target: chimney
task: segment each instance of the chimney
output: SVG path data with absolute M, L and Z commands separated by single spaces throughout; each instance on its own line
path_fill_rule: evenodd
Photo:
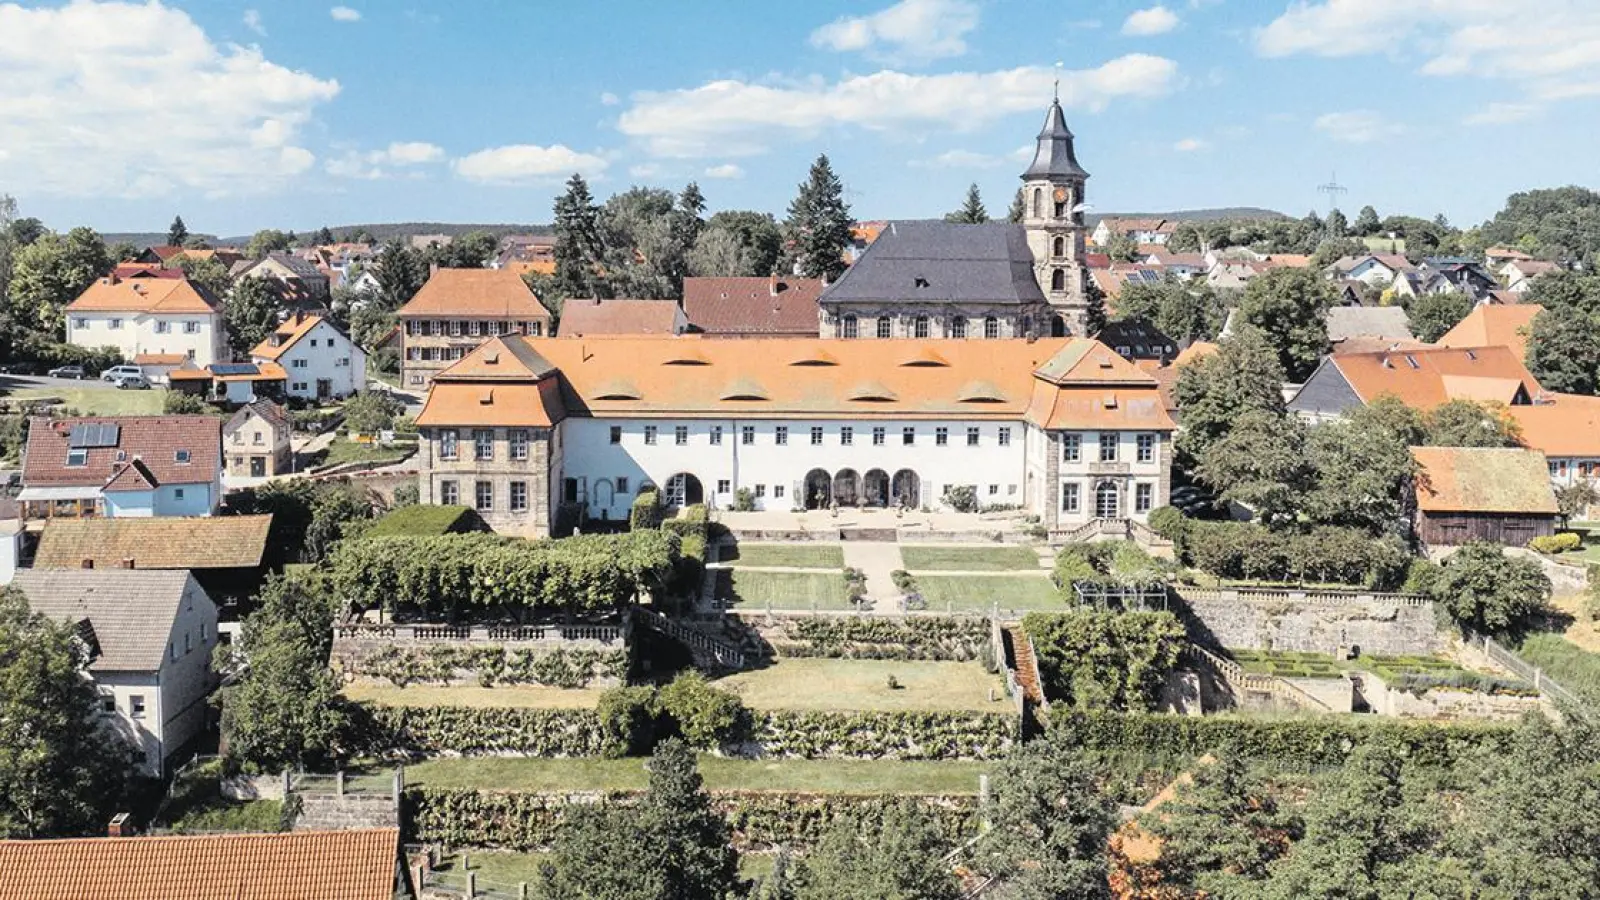
M 118 563 L 118 568 L 130 570 L 135 569 L 135 560 L 132 558 L 124 558 Z
M 436 274 L 439 268 L 439 264 L 436 262 L 432 262 L 429 266 L 429 273 L 430 277 Z
M 304 316 L 304 312 L 302 308 L 296 308 L 294 319 L 296 326 L 302 324 Z
M 90 558 L 81 559 L 81 569 L 90 570 L 94 569 L 94 560 Z
M 109 822 L 107 828 L 107 836 L 114 838 L 132 837 L 134 833 L 130 812 L 119 812 Z
M 776 273 L 775 272 L 769 275 L 769 295 L 775 297 L 779 294 L 779 285 Z

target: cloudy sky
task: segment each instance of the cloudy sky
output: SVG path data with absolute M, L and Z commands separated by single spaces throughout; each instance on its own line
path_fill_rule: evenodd
M 1160 4 L 1079 0 L 905 0 L 895 3 L 596 0 L 585 2 L 347 0 L 350 6 L 285 0 L 124 3 L 0 3 L 0 190 L 55 228 L 87 223 L 104 230 L 160 230 L 180 212 L 193 230 L 224 234 L 371 221 L 544 222 L 564 176 L 582 171 L 602 197 L 635 183 L 675 187 L 697 179 L 713 207 L 782 211 L 816 152 L 831 154 L 859 218 L 936 216 L 956 206 L 968 182 L 978 182 L 994 212 L 1004 210 L 1057 78 L 1096 208 L 1106 212 L 1257 204 L 1299 214 L 1327 202 L 1315 189 L 1334 175 L 1350 189 L 1341 205 L 1480 222 L 1514 190 L 1571 183 L 1600 187 L 1600 4 L 1591 0 L 1171 0 Z

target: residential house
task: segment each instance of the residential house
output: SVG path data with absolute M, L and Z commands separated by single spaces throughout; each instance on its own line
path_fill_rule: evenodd
M 1518 426 L 1522 445 L 1545 454 L 1548 464 L 1549 479 L 1553 487 L 1560 490 L 1583 482 L 1600 489 L 1600 398 L 1584 395 L 1544 393 L 1535 405 L 1514 407 L 1509 411 Z M 1582 517 L 1592 518 L 1598 504 L 1591 507 Z
M 408 900 L 416 895 L 395 828 L 365 830 L 118 837 L 0 841 L 0 899 L 9 900 L 289 900 Z
M 235 278 L 267 278 L 277 285 L 286 304 L 292 308 L 311 308 L 326 307 L 330 294 L 330 280 L 328 274 L 299 255 L 287 252 L 271 252 L 262 259 L 240 269 Z
M 258 363 L 219 363 L 203 368 L 181 368 L 172 370 L 167 377 L 172 390 L 194 394 L 212 402 L 237 406 L 265 398 L 282 398 L 287 394 L 288 373 L 280 364 L 271 361 Z
M 492 268 L 500 269 L 508 267 L 512 264 L 539 261 L 547 261 L 554 265 L 555 235 L 506 235 L 501 239 L 496 256 L 488 265 Z
M 342 281 L 343 287 L 353 294 L 358 295 L 358 299 L 352 304 L 359 307 L 365 299 L 376 296 L 382 293 L 382 284 L 369 268 L 363 268 L 353 275 L 347 274 Z
M 1241 290 L 1253 279 L 1276 267 L 1274 263 L 1267 259 L 1257 259 L 1221 257 L 1206 271 L 1206 280 L 1208 285 L 1217 290 Z
M 274 560 L 266 554 L 272 518 L 271 514 L 198 517 L 53 519 L 40 532 L 32 564 L 33 569 L 94 570 L 188 570 L 218 607 L 227 607 L 255 595 Z M 282 547 L 273 547 L 275 554 L 282 555 Z M 223 615 L 225 621 L 237 615 Z
M 1090 242 L 1099 247 L 1107 247 L 1115 237 L 1122 236 L 1132 239 L 1136 244 L 1147 245 L 1165 245 L 1178 226 L 1178 222 L 1155 217 L 1144 217 L 1140 218 L 1102 218 L 1097 224 L 1090 236 Z
M 128 738 L 140 752 L 142 770 L 158 778 L 167 771 L 167 763 L 202 734 L 208 714 L 206 699 L 216 684 L 210 661 L 217 638 L 218 616 L 212 600 L 188 571 L 148 571 L 124 568 L 64 570 L 35 568 L 18 571 L 11 584 L 25 595 L 33 612 L 74 627 L 90 652 L 86 671 L 102 698 L 102 712 L 114 730 Z
M 351 396 L 366 386 L 366 354 L 343 330 L 327 317 L 297 311 L 278 325 L 274 332 L 251 350 L 251 359 L 255 364 L 276 363 L 288 373 L 286 394 L 291 397 L 321 402 Z
M 1540 451 L 1514 448 L 1415 447 L 1410 450 L 1418 467 L 1414 479 L 1416 537 L 1427 547 L 1454 547 L 1473 541 L 1487 541 L 1515 547 L 1526 546 L 1533 538 L 1554 534 L 1559 511 L 1546 473 L 1547 461 Z
M 820 309 L 818 303 L 824 284 L 820 278 L 774 277 L 689 277 L 684 279 L 682 306 L 691 331 L 713 338 L 815 337 L 819 335 Z
M 634 299 L 600 299 L 594 300 L 573 298 L 564 302 L 559 326 L 559 337 L 589 337 L 613 335 L 645 335 L 652 334 L 675 335 L 684 333 L 688 327 L 688 321 L 681 307 L 672 300 Z
M 1130 361 L 1149 360 L 1162 361 L 1174 359 L 1179 352 L 1175 341 L 1160 331 L 1147 318 L 1113 320 L 1109 322 L 1095 335 L 1095 339 L 1114 350 L 1117 354 Z
M 1435 343 L 1439 346 L 1453 348 L 1503 346 L 1510 348 L 1518 360 L 1525 362 L 1528 337 L 1533 318 L 1544 308 L 1537 304 L 1520 304 L 1514 305 L 1484 304 L 1477 307 Z
M 1508 290 L 1518 294 L 1524 294 L 1532 289 L 1534 280 L 1542 276 L 1563 270 L 1557 263 L 1539 260 L 1523 259 L 1508 262 L 1498 269 L 1497 273 L 1506 285 Z
M 1483 262 L 1489 270 L 1498 273 L 1505 264 L 1516 261 L 1527 261 L 1535 259 L 1531 255 L 1513 248 L 1498 245 L 1485 249 Z
M 1337 306 L 1329 309 L 1325 316 L 1326 328 L 1334 353 L 1348 352 L 1353 345 L 1374 343 L 1390 346 L 1397 344 L 1416 345 L 1406 311 L 1399 306 Z
M 1206 262 L 1203 254 L 1197 252 L 1191 253 L 1179 253 L 1165 250 L 1164 247 L 1155 250 L 1143 257 L 1142 261 L 1145 265 L 1161 269 L 1165 273 L 1186 280 L 1200 276 L 1206 273 L 1210 267 Z
M 1154 380 L 1098 342 L 1086 339 L 904 340 L 891 343 L 843 339 L 698 340 L 666 337 L 611 338 L 588 341 L 496 336 L 436 377 L 418 422 L 421 502 L 472 505 L 494 530 L 533 537 L 549 534 L 557 508 L 582 503 L 591 519 L 623 520 L 640 491 L 658 488 L 667 505 L 726 504 L 745 491 L 759 509 L 873 506 L 939 508 L 952 487 L 971 487 L 981 504 L 1022 507 L 1059 535 L 1090 527 L 1128 530 L 1168 499 L 1173 425 Z
M 186 250 L 180 245 L 153 245 L 146 248 L 133 258 L 133 262 L 160 266 L 166 266 L 169 260 L 174 260 Z
M 139 367 L 146 378 L 154 385 L 168 385 L 170 373 L 176 369 L 199 367 L 184 353 L 141 353 L 132 358 L 132 362 Z
M 1429 292 L 1436 293 L 1452 290 L 1464 293 L 1472 297 L 1475 302 L 1483 302 L 1489 299 L 1491 292 L 1499 289 L 1499 282 L 1474 259 L 1460 257 L 1432 257 L 1424 260 L 1421 270 L 1437 278 L 1442 284 L 1430 283 Z
M 23 464 L 22 489 L 18 497 L 27 520 L 90 516 L 120 517 L 212 515 L 221 501 L 221 419 L 207 415 L 180 416 L 158 415 L 55 419 L 40 417 L 31 418 Z
M 410 247 L 415 250 L 426 250 L 450 246 L 454 239 L 452 235 L 439 233 L 437 234 L 425 234 L 411 235 L 409 239 Z
M 460 359 L 491 336 L 514 334 L 542 336 L 551 332 L 551 316 L 520 276 L 511 270 L 441 268 L 434 271 L 423 287 L 397 314 L 403 332 L 401 362 L 402 383 L 407 390 L 425 390 L 437 372 Z
M 858 222 L 851 226 L 851 242 L 845 248 L 845 259 L 847 263 L 853 264 L 877 238 L 888 225 L 887 221 L 879 220 L 878 221 Z
M 1348 410 L 1371 403 L 1379 397 L 1390 394 L 1411 407 L 1425 411 L 1455 398 L 1502 404 L 1511 407 L 1531 405 L 1542 389 L 1511 349 L 1502 345 L 1472 348 L 1439 348 L 1332 355 L 1325 358 L 1289 401 L 1288 408 L 1306 420 L 1316 422 L 1337 418 Z
M 181 354 L 201 366 L 230 359 L 221 301 L 201 285 L 185 279 L 145 277 L 124 279 L 109 275 L 94 282 L 65 308 L 67 342 L 84 348 L 116 347 L 127 361 L 145 354 Z
M 187 277 L 181 268 L 165 268 L 159 263 L 122 262 L 117 264 L 113 269 L 111 275 L 116 278 L 124 280 L 135 278 L 149 278 L 182 279 Z
M 258 400 L 242 406 L 231 416 L 223 427 L 225 470 L 229 476 L 259 478 L 281 475 L 292 471 L 293 453 L 291 447 L 292 424 L 287 410 L 270 401 Z
M 9 497 L 0 496 L 0 585 L 9 584 L 24 560 L 27 536 L 20 505 Z
M 1364 254 L 1366 255 L 1344 257 L 1324 268 L 1324 275 L 1331 280 L 1357 280 L 1374 287 L 1388 286 L 1402 273 L 1416 268 L 1402 255 L 1394 254 Z

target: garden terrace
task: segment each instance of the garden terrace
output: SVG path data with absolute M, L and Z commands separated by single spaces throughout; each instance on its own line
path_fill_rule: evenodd
M 603 689 L 597 688 L 564 689 L 539 685 L 503 685 L 494 687 L 415 685 L 397 687 L 370 681 L 359 681 L 343 686 L 342 693 L 350 701 L 371 703 L 380 706 L 429 708 L 438 707 L 488 708 L 577 709 L 594 709 Z
M 716 573 L 715 596 L 723 606 L 734 609 L 853 610 L 847 593 L 848 584 L 839 572 L 782 572 L 723 569 Z
M 978 663 L 851 659 L 798 658 L 782 660 L 766 668 L 738 673 L 718 680 L 717 686 L 738 694 L 745 704 L 755 710 L 810 710 L 889 711 L 916 710 L 1006 712 L 1012 709 L 1000 677 L 984 670 Z
M 627 625 L 587 625 L 493 626 L 335 624 L 330 665 L 350 677 L 378 679 L 401 688 L 414 683 L 539 684 L 562 689 L 623 683 L 631 665 Z
M 1012 617 L 1017 613 L 1033 611 L 1065 611 L 1068 607 L 1065 597 L 1042 570 L 1039 575 L 1007 574 L 985 575 L 918 575 L 915 579 L 915 590 L 923 596 L 928 612 L 970 612 L 986 614 L 997 608 L 1003 616 Z
M 739 567 L 816 569 L 837 572 L 844 567 L 844 556 L 842 548 L 838 544 L 826 543 L 769 543 L 739 542 L 732 544 L 725 544 L 721 549 L 720 561 Z
M 979 775 L 992 769 L 991 763 L 968 761 L 836 760 L 778 759 L 747 760 L 705 755 L 699 759 L 699 769 L 710 791 L 799 791 L 817 793 L 938 795 L 977 794 Z M 487 757 L 467 759 L 433 759 L 406 768 L 406 781 L 409 788 L 472 790 L 493 786 L 494 790 L 559 793 L 575 791 L 642 791 L 647 785 L 648 773 L 641 759 L 566 759 Z
M 1033 548 L 1013 545 L 955 546 L 943 545 L 903 545 L 900 549 L 905 569 L 913 573 L 941 571 L 1028 572 L 1040 570 L 1039 556 Z

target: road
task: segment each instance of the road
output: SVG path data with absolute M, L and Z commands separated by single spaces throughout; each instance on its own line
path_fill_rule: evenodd
M 102 381 L 97 378 L 87 378 L 80 380 L 9 374 L 0 374 L 0 392 L 39 389 L 59 389 L 72 388 L 87 389 L 99 387 L 109 390 L 117 390 L 111 383 Z

